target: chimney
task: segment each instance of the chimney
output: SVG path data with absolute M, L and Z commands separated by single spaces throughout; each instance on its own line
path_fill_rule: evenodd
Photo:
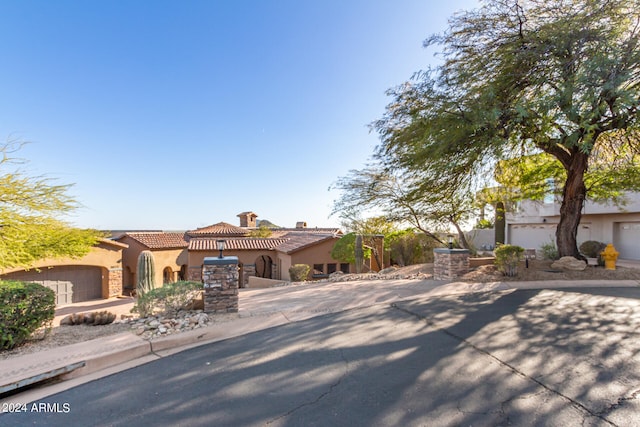
M 255 228 L 256 226 L 256 218 L 258 217 L 255 213 L 251 212 L 244 212 L 237 215 L 240 219 L 240 227 L 249 228 Z
M 307 227 L 307 223 L 303 221 L 301 221 L 296 223 L 296 228 L 298 229 L 305 228 Z

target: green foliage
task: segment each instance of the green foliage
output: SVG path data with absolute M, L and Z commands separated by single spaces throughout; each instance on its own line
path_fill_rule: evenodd
M 35 331 L 42 327 L 49 328 L 55 314 L 55 295 L 54 291 L 39 284 L 10 281 L 0 281 L 0 350 L 9 350 L 24 343 Z
M 291 281 L 298 282 L 307 280 L 310 270 L 310 266 L 306 264 L 295 264 L 289 268 L 289 273 Z
M 558 250 L 556 245 L 554 241 L 550 241 L 550 242 L 542 245 L 541 248 L 543 256 L 544 259 L 551 260 L 556 260 L 560 258 Z
M 443 64 L 437 68 L 416 74 L 413 80 L 389 91 L 392 99 L 383 118 L 372 124 L 383 140 L 376 153 L 387 169 L 400 171 L 434 189 L 451 188 L 457 190 L 491 180 L 491 170 L 497 162 L 543 152 L 556 159 L 566 177 L 555 185 L 564 191 L 556 244 L 561 255 L 578 256 L 576 237 L 584 201 L 608 185 L 614 191 L 637 188 L 640 182 L 637 154 L 640 143 L 640 87 L 637 76 L 640 65 L 640 33 L 637 28 L 640 17 L 640 0 L 613 0 L 605 2 L 586 0 L 533 0 L 525 2 L 483 2 L 480 9 L 456 14 L 450 19 L 448 30 L 427 40 L 424 46 L 439 45 L 443 48 Z M 605 159 L 603 165 L 615 165 L 616 172 L 610 175 L 595 165 L 602 154 Z M 526 179 L 541 186 L 540 175 L 541 169 Z M 610 162 L 618 153 L 622 154 L 620 162 Z
M 416 177 L 414 173 L 396 165 L 388 167 L 381 163 L 374 163 L 361 170 L 351 170 L 347 176 L 339 178 L 332 187 L 341 191 L 341 197 L 334 201 L 333 214 L 339 213 L 342 218 L 352 219 L 367 211 L 381 211 L 385 220 L 390 223 L 407 223 L 440 243 L 439 237 L 434 230 L 451 224 L 456 226 L 469 219 L 475 212 L 474 196 L 470 191 L 459 186 L 440 185 L 430 176 Z
M 348 233 L 344 235 L 335 243 L 330 255 L 335 260 L 346 262 L 353 264 L 356 262 L 355 253 L 356 233 Z M 363 255 L 364 259 L 371 259 L 371 249 L 367 247 L 363 247 Z
M 0 269 L 18 267 L 31 268 L 37 261 L 42 259 L 67 257 L 76 258 L 84 256 L 104 235 L 96 230 L 75 229 L 57 218 L 75 210 L 78 206 L 74 199 L 68 195 L 69 185 L 58 185 L 51 179 L 40 177 L 28 177 L 20 169 L 10 170 L 10 164 L 22 162 L 10 157 L 22 147 L 22 143 L 11 141 L 0 148 L 0 225 Z
M 144 294 L 155 288 L 155 265 L 152 251 L 143 251 L 139 254 L 137 262 L 137 280 L 136 289 L 139 296 Z
M 407 229 L 399 231 L 386 236 L 385 242 L 390 251 L 390 262 L 402 266 L 433 262 L 433 248 L 440 245 L 422 233 L 418 233 L 413 229 Z
M 194 300 L 198 298 L 201 294 L 203 289 L 202 283 L 189 281 L 180 281 L 172 283 L 168 283 L 159 288 L 152 289 L 138 296 L 132 311 L 139 313 L 141 317 L 147 317 L 152 315 L 156 311 L 161 311 L 170 314 L 176 314 L 177 312 L 193 305 Z
M 502 273 L 507 276 L 515 276 L 517 273 L 517 265 L 522 260 L 524 252 L 524 248 L 514 245 L 509 245 L 505 244 L 497 247 L 494 252 L 495 256 L 495 264 Z
M 579 249 L 581 253 L 590 258 L 598 258 L 603 250 L 606 248 L 606 244 L 601 242 L 595 241 L 585 241 L 580 245 Z
M 475 229 L 492 229 L 494 226 L 493 222 L 487 219 L 480 219 L 482 220 L 478 220 L 475 226 Z
M 271 236 L 272 234 L 272 230 L 268 227 L 265 225 L 260 225 L 260 227 L 251 231 L 249 234 L 249 237 L 260 238 L 266 238 Z

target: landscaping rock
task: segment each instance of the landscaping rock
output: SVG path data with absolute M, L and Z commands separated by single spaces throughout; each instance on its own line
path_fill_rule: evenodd
M 211 316 L 201 310 L 190 311 L 182 310 L 175 314 L 161 314 L 144 318 L 132 319 L 124 319 L 120 322 L 131 324 L 132 332 L 141 337 L 150 340 L 156 337 L 163 336 L 206 327 L 223 319 L 228 319 L 235 316 L 230 315 L 218 316 Z
M 551 268 L 558 269 L 580 271 L 586 269 L 587 265 L 586 261 L 579 260 L 575 258 L 570 256 L 565 256 L 567 257 L 563 257 L 551 264 Z

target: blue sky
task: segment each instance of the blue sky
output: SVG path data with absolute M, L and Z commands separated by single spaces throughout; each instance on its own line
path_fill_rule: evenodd
M 338 226 L 338 216 L 328 217 L 338 193 L 327 189 L 339 177 L 364 166 L 378 142 L 377 134 L 369 132 L 368 124 L 381 116 L 388 101 L 384 91 L 409 79 L 414 72 L 437 63 L 434 51 L 422 48 L 423 39 L 446 28 L 448 18 L 456 11 L 477 7 L 477 0 L 389 0 L 155 1 L 62 1 L 0 1 L 0 57 L 4 66 L 0 67 L 0 138 L 29 141 L 18 155 L 30 162 L 22 168 L 32 175 L 45 175 L 61 183 L 74 184 L 69 192 L 84 206 L 67 219 L 76 226 L 104 229 L 191 229 L 223 221 L 238 224 L 237 213 L 251 211 L 281 226 L 294 226 L 297 221 L 306 221 L 310 227 Z

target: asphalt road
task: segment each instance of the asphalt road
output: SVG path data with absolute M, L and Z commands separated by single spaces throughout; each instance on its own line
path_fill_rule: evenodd
M 189 350 L 68 390 L 24 407 L 25 412 L 0 415 L 0 425 L 15 426 L 35 425 L 58 426 L 79 425 L 266 426 L 530 426 L 548 425 L 563 426 L 640 425 L 640 288 L 564 290 L 522 290 L 422 298 L 333 313 Z

